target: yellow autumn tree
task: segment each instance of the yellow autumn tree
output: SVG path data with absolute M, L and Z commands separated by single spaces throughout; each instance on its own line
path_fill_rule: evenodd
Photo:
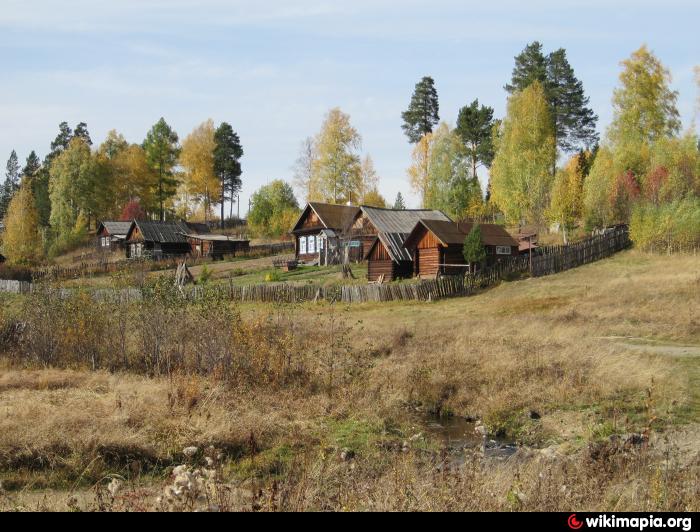
M 131 201 L 137 200 L 146 212 L 158 212 L 158 202 L 154 193 L 157 188 L 157 176 L 148 163 L 144 149 L 139 145 L 131 144 L 118 152 L 111 160 L 111 164 L 114 175 L 113 183 L 114 191 L 114 199 L 116 206 L 116 211 L 120 212 Z
M 556 173 L 552 187 L 550 207 L 548 213 L 550 221 L 559 224 L 564 239 L 564 243 L 568 243 L 568 235 L 582 215 L 583 205 L 583 188 L 584 178 L 581 160 L 582 154 L 577 154 L 569 159 L 565 166 Z
M 431 154 L 434 137 L 434 133 L 426 133 L 416 144 L 412 152 L 412 162 L 407 171 L 409 182 L 413 191 L 421 196 L 421 204 L 424 208 L 429 194 L 430 175 L 429 171 L 430 165 Z
M 184 170 L 184 183 L 189 194 L 196 200 L 203 204 L 204 218 L 207 222 L 211 216 L 212 199 L 217 196 L 220 185 L 219 180 L 214 171 L 214 151 L 216 144 L 214 139 L 215 129 L 213 120 L 209 119 L 193 130 L 183 141 L 179 161 Z
M 515 94 L 508 101 L 507 115 L 502 124 L 502 131 L 497 141 L 497 151 L 491 170 L 491 199 L 512 223 L 525 222 L 544 225 L 546 212 L 549 206 L 549 196 L 552 182 L 551 163 L 555 155 L 555 145 L 553 123 L 544 89 L 541 83 L 535 82 L 522 91 Z
M 314 141 L 314 158 L 311 165 L 311 173 L 308 185 L 309 192 L 308 196 L 310 201 L 322 201 L 338 204 L 350 203 L 355 204 L 359 201 L 362 184 L 360 157 L 357 152 L 361 146 L 361 138 L 358 132 L 350 123 L 350 116 L 337 108 L 333 108 L 327 113 L 320 131 Z
M 379 192 L 377 188 L 372 188 L 365 193 L 362 200 L 362 205 L 381 208 L 386 208 L 387 204 L 386 200 Z
M 11 264 L 26 265 L 31 265 L 37 262 L 42 256 L 41 240 L 39 230 L 39 218 L 30 184 L 25 181 L 11 201 L 5 219 L 5 230 L 3 236 L 3 251 Z

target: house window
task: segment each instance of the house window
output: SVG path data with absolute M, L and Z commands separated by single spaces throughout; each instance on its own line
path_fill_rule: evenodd
M 318 245 L 319 251 L 322 251 L 324 248 L 324 238 L 320 236 L 318 238 Z
M 316 251 L 316 237 L 312 235 L 308 237 L 308 253 L 313 255 Z
M 499 255 L 511 255 L 511 247 L 509 246 L 496 246 L 496 254 Z
M 110 245 L 110 241 L 109 237 L 101 237 L 101 243 L 102 247 L 109 247 Z
M 301 255 L 306 254 L 307 250 L 306 251 L 307 245 L 306 247 L 307 241 L 307 237 L 303 236 L 299 238 L 299 254 Z

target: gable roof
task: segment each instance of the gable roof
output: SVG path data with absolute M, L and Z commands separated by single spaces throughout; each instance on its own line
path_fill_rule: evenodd
M 313 210 L 317 215 L 322 224 L 328 229 L 345 230 L 351 225 L 360 212 L 360 207 L 349 205 L 340 205 L 317 202 L 309 202 L 303 211 L 294 226 L 292 232 L 296 230 L 302 221 L 307 216 L 309 211 Z
M 105 228 L 109 234 L 113 236 L 125 238 L 128 233 L 132 223 L 131 221 L 102 221 L 97 229 L 98 235 L 102 228 Z
M 409 250 L 405 248 L 405 241 L 418 222 L 422 220 L 439 220 L 452 223 L 449 217 L 441 211 L 421 209 L 411 210 L 399 210 L 362 206 L 362 212 L 372 224 L 377 231 L 378 240 L 383 244 L 392 260 L 396 262 L 405 261 L 411 261 L 413 257 Z
M 406 240 L 406 245 L 410 247 L 417 244 L 417 240 L 422 228 L 429 231 L 436 236 L 443 246 L 463 244 L 466 237 L 471 231 L 474 225 L 479 225 L 484 245 L 495 246 L 518 246 L 517 241 L 506 231 L 504 227 L 496 224 L 488 224 L 484 223 L 476 224 L 472 222 L 447 222 L 439 220 L 421 220 L 417 224 L 409 236 Z
M 132 224 L 127 235 L 126 239 L 131 240 L 132 234 L 135 228 L 138 228 L 143 240 L 147 242 L 168 243 L 178 243 L 187 244 L 186 234 L 198 229 L 204 229 L 200 224 L 192 224 L 180 221 L 143 221 L 135 220 Z

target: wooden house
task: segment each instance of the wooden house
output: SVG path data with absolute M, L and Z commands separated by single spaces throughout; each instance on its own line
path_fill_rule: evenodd
M 414 268 L 416 275 L 425 278 L 434 278 L 440 275 L 461 275 L 466 273 L 467 263 L 463 255 L 463 247 L 465 239 L 475 225 L 470 222 L 456 222 L 437 220 L 420 220 L 406 239 L 405 245 L 412 253 L 414 260 Z M 502 226 L 494 224 L 478 224 L 481 231 L 482 240 L 486 253 L 486 264 L 490 266 L 505 258 L 509 258 L 518 254 L 518 243 Z
M 184 256 L 190 254 L 192 249 L 186 235 L 191 234 L 209 234 L 208 225 L 202 224 L 196 224 L 179 221 L 136 221 L 132 222 L 125 240 L 127 258 L 149 258 L 158 259 L 170 256 Z
M 98 251 L 107 253 L 121 251 L 125 249 L 126 238 L 132 223 L 129 221 L 102 221 L 97 228 L 96 237 L 96 244 Z
M 519 254 L 527 254 L 534 253 L 538 246 L 538 230 L 534 227 L 520 227 L 517 236 L 519 247 Z
M 361 212 L 358 207 L 346 205 L 336 205 L 317 202 L 309 202 L 291 231 L 295 241 L 295 259 L 301 262 L 312 263 L 321 263 L 321 255 L 326 256 L 328 250 L 323 247 L 328 242 L 328 238 L 338 246 L 337 251 L 340 252 L 340 243 L 349 233 L 351 227 Z
M 413 255 L 405 246 L 405 241 L 418 222 L 422 220 L 441 220 L 445 222 L 452 222 L 443 212 L 435 210 L 401 210 L 385 209 L 363 206 L 362 214 L 366 219 L 366 223 L 376 230 L 376 235 L 368 249 L 365 257 L 368 262 L 368 280 L 373 281 L 381 280 L 388 281 L 400 278 L 412 277 L 414 270 Z
M 250 241 L 246 239 L 236 238 L 225 235 L 213 234 L 199 234 L 190 232 L 185 235 L 190 246 L 190 254 L 195 257 L 210 257 L 217 261 L 225 256 L 234 256 L 238 253 L 246 253 L 249 249 Z

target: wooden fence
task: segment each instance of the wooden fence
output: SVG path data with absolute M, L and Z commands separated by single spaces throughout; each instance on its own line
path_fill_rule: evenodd
M 31 290 L 31 283 L 25 281 L 7 280 L 0 280 L 0 292 L 10 293 L 15 294 L 20 294 L 29 293 Z
M 51 279 L 60 280 L 75 279 L 124 271 L 141 263 L 146 270 L 160 270 L 175 269 L 184 259 L 189 267 L 205 263 L 211 262 L 211 259 L 176 256 L 165 256 L 161 259 L 137 260 L 126 259 L 112 262 L 100 261 L 85 263 L 72 267 L 63 267 L 55 266 L 43 268 L 36 268 L 32 270 L 31 275 L 34 280 Z M 280 243 L 254 245 L 244 251 L 238 251 L 233 255 L 224 257 L 224 259 L 239 258 L 261 258 L 286 253 L 292 253 L 294 249 L 294 242 L 284 242 Z
M 549 275 L 587 264 L 610 256 L 631 246 L 628 229 L 624 226 L 600 235 L 594 236 L 579 242 L 567 245 L 540 248 L 532 263 L 532 276 L 538 276 Z
M 494 267 L 471 275 L 444 277 L 434 280 L 411 281 L 385 284 L 321 286 L 317 285 L 295 285 L 284 283 L 271 283 L 252 285 L 236 285 L 231 282 L 227 285 L 208 287 L 195 286 L 183 289 L 186 297 L 196 300 L 205 297 L 213 291 L 219 296 L 238 302 L 294 303 L 321 301 L 352 303 L 403 301 L 432 301 L 453 297 L 468 296 L 478 290 L 491 286 L 512 275 L 530 273 L 534 276 L 542 276 L 556 273 L 605 258 L 630 246 L 628 230 L 622 228 L 569 245 L 539 248 L 533 256 L 523 255 L 499 263 Z M 142 300 L 145 296 L 139 288 L 119 289 L 95 289 L 91 291 L 95 299 L 125 302 Z M 25 293 L 31 292 L 33 287 L 30 283 L 15 281 L 0 281 L 0 292 Z M 68 296 L 74 289 L 60 289 L 61 295 Z

